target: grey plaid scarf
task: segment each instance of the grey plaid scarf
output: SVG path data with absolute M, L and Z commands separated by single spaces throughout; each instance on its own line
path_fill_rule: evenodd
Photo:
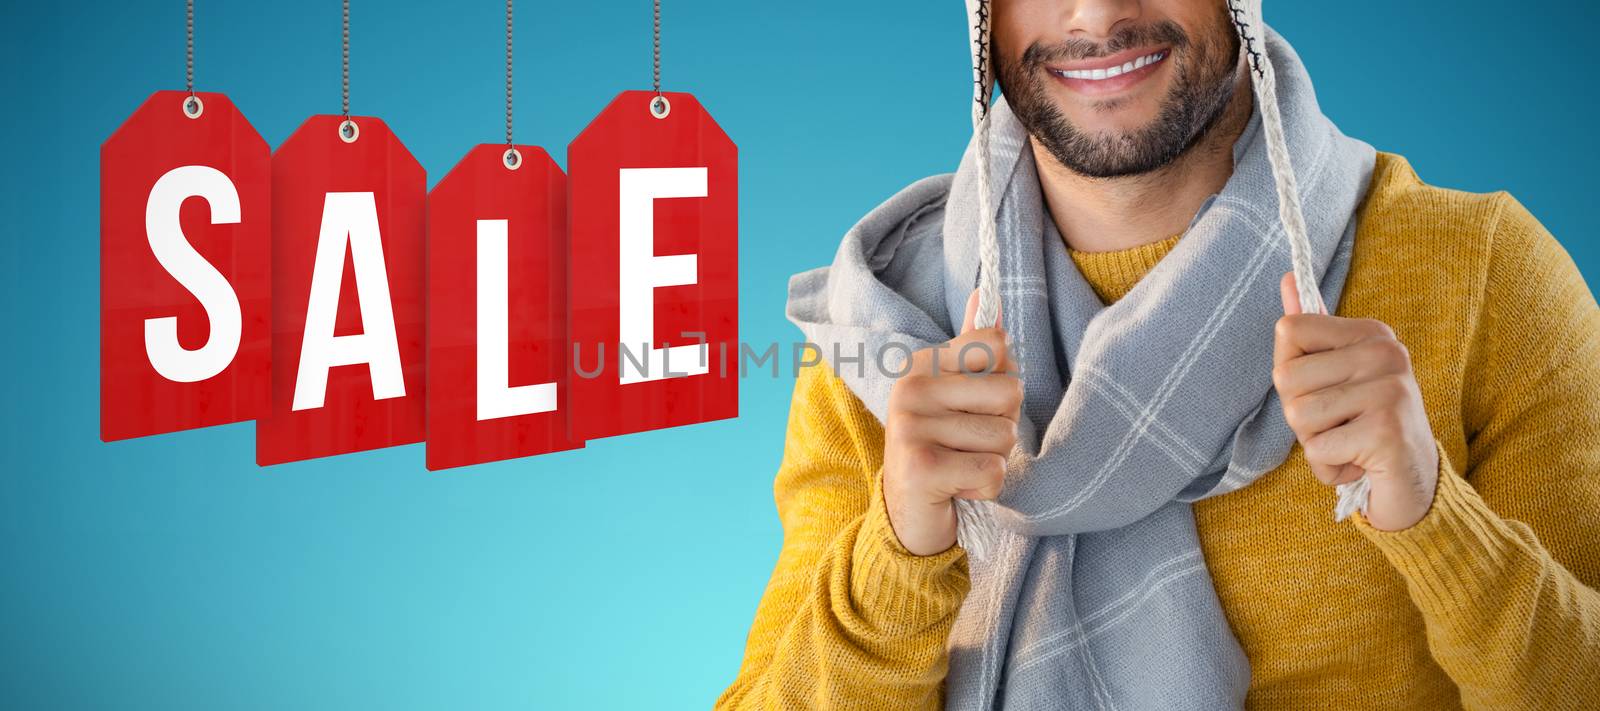
M 1283 462 L 1295 441 L 1271 382 L 1273 327 L 1281 312 L 1277 282 L 1291 264 L 1258 111 L 1234 146 L 1234 173 L 1221 191 L 1202 206 L 1179 242 L 1125 297 L 1105 307 L 1077 271 L 1046 213 L 1025 131 L 1002 100 L 992 110 L 991 166 L 998 227 L 1003 314 L 1026 385 L 1021 439 L 996 508 L 1000 537 L 986 559 L 970 561 L 973 583 L 951 633 L 947 701 L 951 708 L 1238 708 L 1249 683 L 1249 665 L 1225 619 L 1202 557 L 1190 502 L 1241 488 Z M 832 265 L 792 277 L 788 313 L 872 412 L 883 418 L 893 377 L 869 364 L 952 338 L 978 277 L 975 148 L 970 144 L 957 173 L 919 180 L 868 214 L 847 234 Z M 1344 136 L 1320 111 L 1303 65 L 1281 37 L 1269 31 L 1266 42 L 1277 69 L 1278 97 L 1323 297 L 1332 313 L 1347 275 L 1357 210 L 1376 158 L 1372 147 Z M 869 366 L 839 367 L 843 359 L 865 352 Z

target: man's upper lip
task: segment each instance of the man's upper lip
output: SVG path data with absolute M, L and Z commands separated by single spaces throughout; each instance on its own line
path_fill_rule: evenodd
M 1050 62 L 1045 66 L 1049 69 L 1055 71 L 1074 71 L 1102 69 L 1118 66 L 1145 56 L 1161 52 L 1167 52 L 1170 48 L 1166 46 L 1151 46 L 1140 48 L 1135 48 L 1112 55 L 1068 62 Z

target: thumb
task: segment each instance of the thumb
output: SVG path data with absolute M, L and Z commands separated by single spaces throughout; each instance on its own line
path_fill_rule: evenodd
M 979 294 L 977 289 L 974 289 L 969 296 L 965 311 L 964 320 L 958 335 L 964 334 L 973 329 L 979 300 Z
M 1309 463 L 1315 477 L 1326 485 L 1333 486 L 1354 482 L 1367 472 L 1355 463 L 1334 464 Z
M 975 321 L 979 300 L 979 290 L 975 288 L 970 295 L 966 307 L 963 323 L 958 335 L 964 334 L 975 328 Z M 995 327 L 1003 328 L 1003 312 L 997 303 L 996 310 L 996 322 Z
M 1291 271 L 1286 273 L 1280 281 L 1280 297 L 1285 315 L 1289 315 L 1301 313 L 1297 287 L 1294 273 Z

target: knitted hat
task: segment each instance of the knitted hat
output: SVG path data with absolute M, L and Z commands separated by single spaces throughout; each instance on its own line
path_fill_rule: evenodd
M 1279 217 L 1291 247 L 1291 259 L 1302 313 L 1326 313 L 1311 258 L 1311 249 L 1299 199 L 1295 174 L 1290 160 L 1277 99 L 1275 75 L 1265 42 L 1261 0 L 1216 0 L 1225 3 L 1248 61 L 1257 108 L 1259 112 L 1278 198 Z M 977 146 L 978 204 L 983 217 L 979 223 L 979 302 L 973 325 L 979 328 L 995 327 L 999 310 L 998 247 L 992 201 L 989 138 L 989 109 L 995 77 L 991 54 L 991 0 L 966 0 L 973 69 L 973 121 Z M 993 502 L 956 499 L 960 515 L 958 537 L 971 556 L 982 559 L 996 537 L 989 509 Z M 1367 481 L 1364 476 L 1356 482 L 1339 486 L 1335 517 L 1341 520 L 1353 510 L 1366 508 Z

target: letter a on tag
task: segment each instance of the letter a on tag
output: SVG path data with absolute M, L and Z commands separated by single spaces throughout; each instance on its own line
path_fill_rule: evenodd
M 475 146 L 439 183 L 429 196 L 427 467 L 439 469 L 577 448 L 582 442 L 568 439 L 566 418 L 571 409 L 567 379 L 567 200 L 565 175 L 541 148 L 517 145 L 512 159 L 505 144 Z
M 154 93 L 101 147 L 101 437 L 109 441 L 254 419 L 265 413 L 268 404 L 271 294 L 270 253 L 270 152 L 267 145 L 224 94 L 165 91 Z
M 273 208 L 272 413 L 257 424 L 257 461 L 265 465 L 418 442 L 424 434 L 424 249 L 426 172 L 380 119 L 351 117 L 358 130 L 343 134 L 341 115 L 308 118 L 272 157 Z
M 574 435 L 587 439 L 737 417 L 737 148 L 691 94 L 665 93 L 654 111 L 655 92 L 631 91 L 618 95 L 569 147 L 571 231 L 571 279 L 572 389 L 576 406 L 572 419 Z

